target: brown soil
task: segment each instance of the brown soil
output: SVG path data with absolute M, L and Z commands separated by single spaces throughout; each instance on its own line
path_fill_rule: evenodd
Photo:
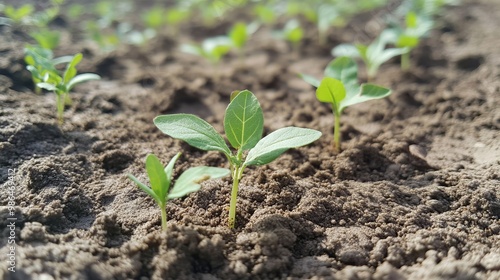
M 466 279 L 500 279 L 500 50 L 500 2 L 494 0 L 466 1 L 459 7 L 449 8 L 430 37 L 413 54 L 414 68 L 408 73 L 401 73 L 397 59 L 383 66 L 376 82 L 391 87 L 394 92 L 388 99 L 364 103 L 347 109 L 342 120 L 343 151 L 336 155 L 331 149 L 333 118 L 329 108 L 315 99 L 314 90 L 297 77 L 297 72 L 319 75 L 330 60 L 329 49 L 316 44 L 311 30 L 299 54 L 291 52 L 286 44 L 270 38 L 268 30 L 259 31 L 253 39 L 242 64 L 233 54 L 216 69 L 204 61 L 178 51 L 176 44 L 187 39 L 162 35 L 143 47 L 124 47 L 108 54 L 99 53 L 87 42 L 66 42 L 58 55 L 84 51 L 85 59 L 80 70 L 98 72 L 105 79 L 78 86 L 72 96 L 75 103 L 65 111 L 66 124 L 58 128 L 55 119 L 55 102 L 53 94 L 34 95 L 29 74 L 21 63 L 26 36 L 7 27 L 1 27 L 0 52 L 0 158 L 1 206 L 8 203 L 9 170 L 15 169 L 16 273 L 11 273 L 4 258 L 9 252 L 8 207 L 0 208 L 2 279 Z M 200 191 L 168 204 L 168 233 L 161 233 L 158 207 L 124 175 L 131 172 L 147 183 L 144 166 L 145 155 L 153 151 L 165 163 L 180 150 L 183 154 L 175 169 L 177 174 L 189 167 L 198 165 L 227 166 L 226 160 L 219 153 L 199 151 L 161 133 L 151 122 L 156 115 L 182 112 L 195 113 L 222 131 L 223 114 L 231 91 L 246 88 L 253 91 L 261 102 L 265 116 L 265 133 L 290 125 L 321 130 L 324 137 L 309 146 L 289 151 L 268 166 L 246 169 L 239 194 L 236 229 L 230 230 L 226 225 L 231 183 L 229 178 L 206 182 Z M 332 32 L 330 45 L 358 37 L 356 26 L 364 26 L 370 17 L 358 17 L 345 30 Z M 191 32 L 198 39 L 205 35 Z

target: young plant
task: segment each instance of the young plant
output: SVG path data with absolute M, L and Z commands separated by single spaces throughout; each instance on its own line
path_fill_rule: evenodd
M 242 22 L 237 22 L 239 23 L 234 24 L 229 32 L 228 36 L 232 42 L 232 45 L 237 49 L 239 54 L 240 54 L 240 58 L 243 54 L 243 49 L 247 42 L 250 36 L 251 35 L 258 29 L 258 25 L 256 22 L 249 24 L 248 25 Z
M 29 4 L 26 4 L 21 6 L 18 8 L 13 7 L 15 6 L 6 5 L 3 10 L 3 12 L 7 18 L 9 18 L 13 23 L 14 24 L 18 25 L 20 24 L 27 23 L 31 17 L 34 11 L 35 10 L 33 5 Z
M 61 76 L 57 70 L 55 70 L 54 64 L 45 64 L 37 65 L 38 61 L 43 63 L 47 62 L 39 58 L 29 62 L 36 64 L 33 66 L 29 64 L 27 68 L 32 74 L 34 79 L 40 79 L 42 82 L 37 82 L 36 86 L 54 92 L 56 96 L 57 116 L 60 124 L 63 124 L 63 117 L 64 107 L 69 97 L 69 93 L 74 86 L 83 82 L 100 79 L 99 75 L 90 73 L 86 73 L 77 75 L 76 65 L 81 61 L 83 57 L 81 53 L 75 54 L 77 55 L 72 56 L 64 72 Z M 66 61 L 67 57 L 63 57 L 63 61 Z
M 401 68 L 406 71 L 410 68 L 410 52 L 419 45 L 421 38 L 427 35 L 429 31 L 433 28 L 433 21 L 429 17 L 419 16 L 415 12 L 411 11 L 406 14 L 405 19 L 405 26 L 396 26 L 386 31 L 388 34 L 394 36 L 390 40 L 396 47 L 405 49 L 408 51 L 401 55 Z
M 228 37 L 224 36 L 219 36 L 210 38 L 204 40 L 201 45 L 185 44 L 181 45 L 181 51 L 192 54 L 200 56 L 210 61 L 214 64 L 217 64 L 223 56 L 227 54 L 231 49 L 232 45 L 232 41 Z
M 392 32 L 385 30 L 369 45 L 357 44 L 341 44 L 332 49 L 332 55 L 337 57 L 344 56 L 355 58 L 361 58 L 366 67 L 368 81 L 373 80 L 380 66 L 394 57 L 408 52 L 408 48 L 386 48 L 386 45 L 390 42 L 393 37 Z
M 286 23 L 283 29 L 284 30 L 274 32 L 275 36 L 279 38 L 283 39 L 291 43 L 292 47 L 295 52 L 298 52 L 301 40 L 302 40 L 304 32 L 300 25 L 298 21 L 294 19 L 292 19 Z
M 202 166 L 190 168 L 183 172 L 177 179 L 173 188 L 171 189 L 172 176 L 175 163 L 181 154 L 180 152 L 173 157 L 165 168 L 163 166 L 160 161 L 155 155 L 149 154 L 146 158 L 146 168 L 151 186 L 149 187 L 139 181 L 137 178 L 130 174 L 127 175 L 138 187 L 152 197 L 161 209 L 161 226 L 163 231 L 167 231 L 167 222 L 166 207 L 167 201 L 176 198 L 184 197 L 188 194 L 199 190 L 202 182 L 211 179 L 225 177 L 231 172 L 227 169 L 214 167 Z
M 155 125 L 164 133 L 174 138 L 183 140 L 192 146 L 202 150 L 211 151 L 218 151 L 224 154 L 229 162 L 233 182 L 229 212 L 229 227 L 234 228 L 235 224 L 237 196 L 240 181 L 247 166 L 256 165 L 263 165 L 271 162 L 287 150 L 309 144 L 321 137 L 321 132 L 311 129 L 292 127 L 287 127 L 279 129 L 262 138 L 264 118 L 260 104 L 252 92 L 245 90 L 233 92 L 231 101 L 226 110 L 224 120 L 224 130 L 229 142 L 236 152 L 232 152 L 221 135 L 208 123 L 195 115 L 187 114 L 175 114 L 158 116 L 154 120 Z
M 30 36 L 34 38 L 41 47 L 45 49 L 53 50 L 59 45 L 60 39 L 60 32 L 55 30 L 43 29 L 42 29 L 35 32 L 30 32 Z
M 391 94 L 391 90 L 377 85 L 366 83 L 359 85 L 358 81 L 357 66 L 353 59 L 348 57 L 339 57 L 329 63 L 325 70 L 325 77 L 320 81 L 311 76 L 306 75 L 302 75 L 304 80 L 317 88 L 316 92 L 316 96 L 319 101 L 331 104 L 335 120 L 334 125 L 334 132 L 333 147 L 335 152 L 339 152 L 341 148 L 340 143 L 341 139 L 340 134 L 340 119 L 342 111 L 349 106 L 371 100 L 383 98 Z

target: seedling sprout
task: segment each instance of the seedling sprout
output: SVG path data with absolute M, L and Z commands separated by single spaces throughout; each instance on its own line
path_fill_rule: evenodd
M 235 155 L 230 149 L 221 135 L 208 123 L 195 115 L 187 114 L 175 114 L 158 116 L 154 120 L 155 125 L 164 133 L 174 138 L 183 140 L 192 146 L 202 150 L 211 151 L 219 151 L 227 157 L 230 167 L 233 184 L 230 203 L 228 224 L 230 228 L 234 228 L 235 224 L 237 195 L 240 181 L 247 166 L 256 165 L 263 165 L 271 162 L 287 150 L 309 144 L 321 137 L 321 132 L 311 129 L 292 127 L 287 127 L 279 129 L 262 138 L 264 118 L 260 104 L 254 94 L 247 90 L 233 92 L 231 101 L 226 110 L 224 120 L 224 128 L 227 139 L 236 151 Z
M 199 190 L 202 182 L 210 179 L 219 178 L 226 176 L 230 173 L 228 169 L 215 167 L 201 166 L 190 168 L 183 172 L 177 179 L 173 188 L 170 188 L 172 180 L 174 166 L 181 153 L 178 153 L 173 157 L 165 168 L 163 166 L 158 158 L 153 154 L 149 154 L 146 158 L 146 168 L 151 186 L 151 188 L 140 182 L 137 178 L 130 174 L 128 176 L 138 187 L 154 199 L 160 208 L 161 212 L 161 226 L 163 231 L 167 231 L 167 220 L 166 205 L 168 200 L 183 197 L 191 193 Z

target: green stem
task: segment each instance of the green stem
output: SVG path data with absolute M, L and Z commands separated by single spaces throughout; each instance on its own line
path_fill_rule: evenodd
M 405 71 L 409 70 L 410 66 L 410 52 L 408 52 L 401 55 L 401 68 L 404 72 Z
M 161 226 L 163 231 L 167 231 L 167 218 L 166 209 L 166 205 L 160 205 L 161 211 Z
M 335 119 L 334 122 L 334 139 L 333 148 L 336 153 L 340 152 L 340 143 L 341 139 L 340 130 L 340 112 L 336 112 L 338 111 L 334 108 Z
M 228 224 L 230 228 L 234 228 L 235 225 L 236 211 L 237 196 L 239 187 L 239 182 L 242 176 L 244 168 L 246 167 L 243 166 L 237 166 L 233 169 L 232 176 L 233 180 L 233 184 L 231 194 L 230 206 L 229 213 L 229 217 Z
M 64 120 L 63 117 L 64 110 L 66 97 L 66 93 L 56 93 L 56 98 L 57 114 L 58 120 L 60 125 L 62 125 Z

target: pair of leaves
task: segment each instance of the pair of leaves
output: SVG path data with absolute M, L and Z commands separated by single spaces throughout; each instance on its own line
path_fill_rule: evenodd
M 35 59 L 35 66 L 27 68 L 37 76 L 44 74 L 43 75 L 42 82 L 37 83 L 37 86 L 44 89 L 56 92 L 58 94 L 67 93 L 77 84 L 91 80 L 96 80 L 100 79 L 100 76 L 96 74 L 88 73 L 77 75 L 76 65 L 81 61 L 83 57 L 81 53 L 76 54 L 75 56 L 63 57 L 56 63 L 69 61 L 65 71 L 61 77 L 53 65 L 47 64 L 48 65 L 43 64 L 38 66 Z M 50 63 L 46 60 L 43 60 L 43 63 Z M 43 67 L 49 68 L 47 70 Z
M 174 138 L 183 140 L 192 146 L 202 150 L 214 150 L 224 153 L 233 165 L 235 162 L 238 166 L 261 165 L 271 162 L 288 149 L 306 145 L 316 140 L 321 136 L 321 132 L 310 129 L 291 127 L 282 128 L 262 138 L 263 126 L 263 113 L 258 101 L 252 92 L 245 90 L 238 93 L 227 107 L 224 122 L 224 128 L 228 139 L 232 147 L 238 150 L 238 154 L 250 150 L 244 162 L 239 162 L 239 158 L 233 156 L 221 135 L 207 122 L 196 116 L 188 114 L 178 114 L 157 116 L 154 120 L 155 125 L 164 133 Z
M 419 43 L 421 38 L 425 37 L 433 27 L 434 23 L 433 20 L 428 17 L 419 15 L 413 11 L 409 11 L 405 17 L 405 27 L 397 25 L 393 27 L 386 30 L 389 42 L 398 46 L 396 47 L 414 49 Z
M 174 165 L 180 155 L 180 152 L 173 157 L 165 168 L 163 166 L 157 157 L 153 154 L 149 154 L 146 159 L 146 168 L 150 182 L 151 188 L 140 182 L 137 178 L 130 174 L 127 175 L 140 188 L 154 199 L 160 207 L 165 207 L 167 201 L 171 199 L 183 197 L 192 192 L 199 190 L 201 186 L 200 183 L 206 180 L 227 176 L 230 172 L 228 169 L 214 167 L 202 166 L 190 168 L 181 174 L 176 181 L 175 186 L 170 190 Z
M 356 104 L 375 99 L 384 98 L 392 93 L 389 89 L 376 85 L 368 83 L 359 85 L 357 79 L 357 66 L 353 59 L 348 57 L 339 57 L 330 62 L 324 71 L 325 77 L 320 81 L 313 77 L 308 75 L 301 75 L 304 80 L 317 88 L 316 95 L 318 100 L 322 102 L 331 103 L 335 105 L 335 109 L 339 114 L 347 107 Z
M 353 58 L 361 58 L 365 63 L 369 77 L 373 77 L 377 72 L 380 66 L 394 57 L 407 53 L 410 49 L 406 48 L 386 48 L 387 44 L 391 42 L 394 35 L 392 31 L 384 30 L 370 45 L 356 44 L 341 44 L 332 49 L 332 55 L 338 57 L 345 56 Z

